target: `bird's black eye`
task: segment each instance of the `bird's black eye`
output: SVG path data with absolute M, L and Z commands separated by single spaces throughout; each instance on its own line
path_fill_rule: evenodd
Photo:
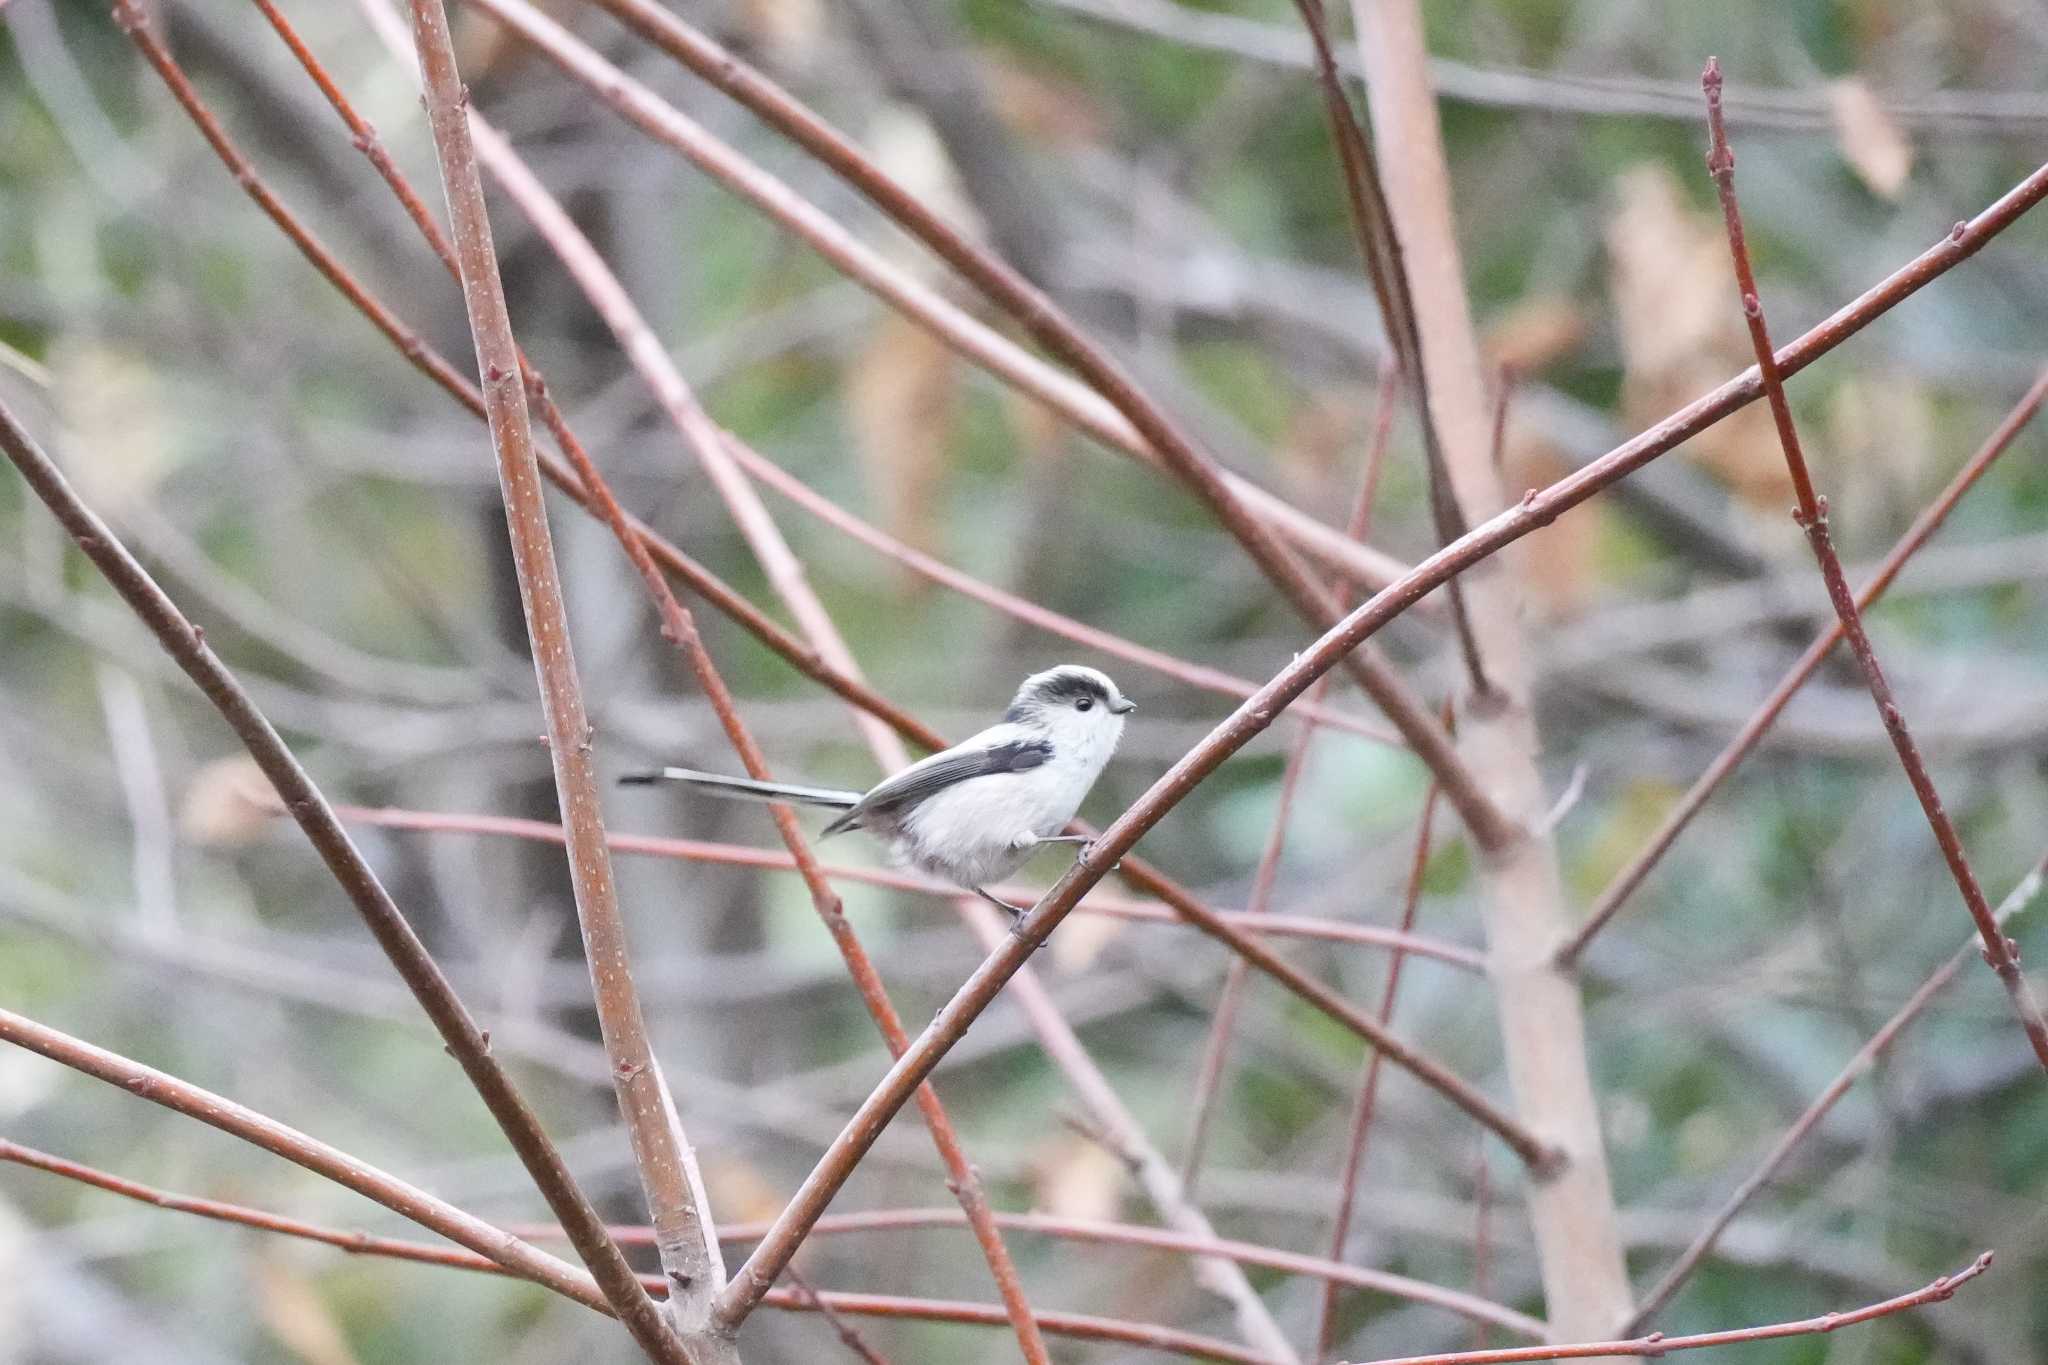
M 1077 711 L 1085 712 L 1091 710 L 1094 704 L 1093 699 L 1088 697 L 1081 697 L 1074 703 Z

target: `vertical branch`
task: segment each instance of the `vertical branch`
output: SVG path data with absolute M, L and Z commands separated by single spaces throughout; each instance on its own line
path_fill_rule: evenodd
M 705 1359 L 738 1360 L 730 1339 L 711 1322 L 710 1305 L 723 1284 L 724 1272 L 696 1164 L 655 1061 L 627 959 L 627 944 L 606 844 L 591 749 L 593 736 L 584 709 L 532 440 L 517 348 L 513 339 L 468 126 L 467 95 L 456 66 L 442 0 L 413 0 L 414 36 L 478 360 L 520 591 L 546 718 L 550 755 L 567 833 L 571 877 L 603 1037 L 671 1292 L 669 1318 Z
M 1558 1170 L 1531 1183 L 1528 1199 L 1551 1327 L 1557 1340 L 1599 1339 L 1629 1314 L 1630 1293 L 1586 1046 L 1583 1005 L 1577 983 L 1553 961 L 1569 927 L 1554 846 L 1543 819 L 1547 803 L 1537 762 L 1540 742 L 1529 700 L 1531 687 L 1514 554 L 1496 557 L 1466 575 L 1466 602 L 1491 687 L 1462 707 L 1458 735 L 1461 759 L 1525 832 L 1508 846 L 1480 846 L 1486 928 L 1507 1066 L 1519 1119 L 1566 1154 Z M 1491 454 L 1491 414 L 1457 248 L 1450 184 L 1417 0 L 1352 0 L 1368 81 L 1368 102 L 1379 142 L 1402 150 L 1381 167 L 1394 230 L 1402 246 L 1429 385 L 1428 400 L 1457 500 L 1468 521 L 1492 518 L 1505 502 Z
M 1722 106 L 1722 79 L 1717 60 L 1709 58 L 1702 80 L 1707 104 L 1711 142 L 1708 164 L 1721 204 L 1744 314 L 1758 361 L 1760 375 L 1797 498 L 1794 518 L 1807 536 L 1847 642 L 1967 910 L 1984 942 L 1984 959 L 1999 977 L 2038 1061 L 2048 1070 L 2048 1023 L 2018 962 L 2016 946 L 2003 935 L 1878 661 L 1831 538 L 1826 500 L 1815 493 L 1770 339 L 1749 256 L 1733 182 L 1734 156 L 1727 139 Z

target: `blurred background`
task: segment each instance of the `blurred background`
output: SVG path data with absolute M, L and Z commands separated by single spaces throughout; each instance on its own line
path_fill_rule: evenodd
M 485 431 L 398 358 L 249 203 L 97 4 L 14 0 L 0 14 L 0 391 L 248 683 L 333 800 L 409 811 L 554 820 L 555 799 Z M 1510 491 L 1547 484 L 1743 368 L 1749 355 L 1702 155 L 1699 67 L 1721 56 L 1760 285 L 1782 343 L 2004 193 L 2048 149 L 2048 16 L 2027 1 L 1437 0 L 1426 7 L 1467 277 L 1489 364 L 1514 375 L 1501 456 Z M 1286 0 L 692 0 L 680 10 L 744 52 L 1083 318 L 1228 466 L 1334 526 L 1356 496 L 1385 354 L 1296 16 Z M 522 1171 L 296 828 L 272 821 L 234 738 L 11 475 L 0 479 L 0 1003 L 263 1109 L 494 1220 L 545 1216 Z M 711 413 L 803 483 L 914 548 L 1125 639 L 1255 681 L 1282 667 L 1308 634 L 1205 511 L 1156 472 L 1084 438 L 953 356 L 504 33 L 456 7 L 472 92 L 605 254 Z M 1587 956 L 1588 1037 L 1634 1280 L 1651 1282 L 1814 1094 L 1963 939 L 1969 925 L 1856 674 L 1840 659 L 1824 669 Z M 1760 406 L 1529 538 L 1524 575 L 1547 777 L 1573 906 L 1591 901 L 1829 617 Z M 1902 1293 L 1994 1246 L 2000 1263 L 1965 1300 L 1842 1335 L 1724 1351 L 1727 1362 L 2013 1362 L 2047 1356 L 2048 1094 L 1992 975 L 1973 962 L 1749 1207 L 1658 1326 L 1675 1333 L 1803 1316 Z M 616 1328 L 529 1285 L 357 1258 L 156 1210 L 12 1166 L 0 1170 L 0 1361 L 628 1360 Z M 785 873 L 622 855 L 618 873 L 656 1042 L 723 1220 L 770 1216 L 888 1062 L 798 881 Z M 2025 432 L 1871 618 L 1878 647 L 1994 902 L 2048 851 L 2048 445 Z M 2048 363 L 2048 220 L 2036 215 L 1798 378 L 1791 395 L 1856 582 Z M 354 830 L 611 1216 L 638 1217 L 639 1190 L 605 1076 L 560 848 L 461 828 Z M 1104 667 L 1142 707 L 1083 815 L 1106 822 L 1236 703 L 944 590 L 771 492 L 766 503 L 875 687 L 956 739 L 994 718 L 1023 674 L 1069 659 Z M 267 178 L 351 268 L 469 373 L 462 301 L 273 32 L 240 0 L 175 0 L 152 21 Z M 1363 1050 L 1354 1038 L 1255 975 L 1238 1018 L 1197 1194 L 1222 1235 L 1321 1254 Z M 626 505 L 782 621 L 787 613 L 688 449 L 543 243 L 493 195 L 514 327 Z M 1388 1073 L 1349 1259 L 1467 1288 L 1483 1199 L 1491 1296 L 1542 1312 L 1517 1162 L 1433 1094 Z M 1189 929 L 1077 914 L 1037 970 L 1129 1110 L 1176 1164 L 1226 955 Z M 1151 1222 L 1151 1208 L 1008 998 L 943 1065 L 938 1085 L 999 1208 Z M 389 1232 L 389 1214 L 233 1140 L 23 1053 L 0 1050 L 0 1133 L 152 1184 Z M 555 496 L 553 526 L 604 773 L 665 761 L 738 769 L 609 533 Z M 1397 919 L 1426 777 L 1404 750 L 1326 727 L 1310 747 L 1270 905 L 1289 914 L 1388 926 Z M 1295 727 L 1283 721 L 1181 804 L 1139 850 L 1222 908 L 1247 904 Z M 821 167 L 585 4 L 549 4 L 557 18 L 882 251 L 966 305 L 968 294 Z M 707 609 L 706 640 L 779 774 L 860 787 L 879 776 L 846 706 Z M 1011 1236 L 1036 1304 L 1235 1334 L 1179 1255 Z M 943 899 L 845 881 L 847 908 L 914 1031 L 981 959 Z M 438 213 L 442 202 L 413 82 L 348 4 L 283 5 Z M 988 1300 L 987 1272 L 959 1230 L 819 1236 L 798 1263 L 821 1286 Z M 1482 977 L 1415 958 L 1403 980 L 1397 1027 L 1503 1098 L 1499 1027 Z M 607 794 L 612 829 L 776 848 L 765 811 L 638 789 Z M 1443 1312 L 1351 1292 L 1339 1320 L 1347 1358 L 1463 1348 L 1471 1328 Z M 897 1122 L 835 1207 L 946 1206 L 942 1174 L 915 1116 Z M 1410 563 L 1434 547 L 1418 438 L 1407 410 L 1395 420 L 1370 541 Z M 1480 947 L 1470 853 L 1446 812 L 1423 877 L 1422 932 Z M 899 1362 L 1012 1358 L 1001 1329 L 868 1321 L 862 1335 Z M 1432 701 L 1458 681 L 1444 616 L 1417 610 L 1379 637 Z M 1287 939 L 1288 956 L 1356 1001 L 1378 1001 L 1388 954 L 1356 943 Z M 813 1361 L 844 1353 L 815 1316 L 762 1312 L 745 1331 L 749 1361 Z M 1250 1271 L 1277 1321 L 1299 1339 L 1314 1321 L 1315 1282 Z M 2048 915 L 2013 921 L 2024 963 L 2048 962 Z M 1058 1360 L 1149 1360 L 1132 1347 L 1063 1342 Z M 880 862 L 853 838 L 824 847 L 835 864 Z M 1341 681 L 1326 700 L 1352 718 L 1372 708 Z

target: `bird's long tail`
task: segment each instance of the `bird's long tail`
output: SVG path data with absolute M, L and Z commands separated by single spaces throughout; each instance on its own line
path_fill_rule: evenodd
M 619 780 L 624 785 L 648 785 L 664 782 L 678 782 L 724 798 L 772 803 L 778 802 L 847 810 L 860 802 L 861 792 L 771 782 L 709 773 L 678 767 L 665 767 L 657 770 L 623 775 Z

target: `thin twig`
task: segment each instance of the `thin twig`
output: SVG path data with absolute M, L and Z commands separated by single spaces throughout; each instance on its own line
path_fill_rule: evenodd
M 1938 1278 L 1922 1289 L 1848 1312 L 1831 1312 L 1814 1318 L 1750 1328 L 1680 1336 L 1655 1333 L 1630 1339 L 1594 1343 L 1502 1349 L 1378 1360 L 1359 1365 L 1513 1365 L 1523 1362 L 1610 1356 L 1661 1356 L 1674 1352 L 1829 1333 L 1952 1298 L 1955 1290 L 1988 1270 L 1994 1254 L 1986 1250 L 1967 1268 Z
M 888 1365 L 887 1360 L 876 1352 L 829 1302 L 821 1296 L 808 1280 L 792 1265 L 783 1272 L 809 1309 L 821 1315 L 848 1351 L 868 1365 Z
M 1757 1168 L 1743 1180 L 1647 1294 L 1624 1331 L 1638 1331 L 1656 1316 L 1674 1297 L 1710 1253 L 1727 1227 L 1746 1205 L 1773 1178 L 1804 1139 L 1813 1132 L 1841 1098 L 1962 969 L 1976 940 L 1974 934 L 1906 1000 L 1893 1016 L 1846 1063 L 1771 1148 Z M 2031 904 L 2048 875 L 2048 856 L 2044 856 L 2000 904 L 1995 915 L 2000 926 Z
M 682 1361 L 681 1352 L 562 1159 L 502 1067 L 489 1053 L 488 1040 L 307 774 L 239 682 L 205 643 L 203 632 L 185 617 L 98 516 L 85 506 L 47 455 L 38 448 L 4 406 L 0 406 L 0 445 L 77 544 L 223 716 L 272 785 L 421 1005 L 505 1134 L 623 1321 L 657 1360 Z M 132 9 L 119 12 L 146 51 L 162 52 Z
M 361 1195 L 477 1254 L 486 1264 L 541 1285 L 600 1312 L 613 1312 L 607 1298 L 590 1274 L 332 1146 L 229 1099 L 1 1008 L 0 1039 L 226 1132 Z M 0 1156 L 70 1176 L 72 1170 L 14 1154 L 29 1151 L 0 1143 Z M 339 1245 L 349 1234 L 320 1238 Z M 131 1190 L 95 1181 L 133 1198 Z M 302 1236 L 296 1228 L 279 1226 L 272 1229 Z
M 1614 918 L 1717 789 L 1751 753 L 1794 696 L 1810 678 L 1845 633 L 1839 617 L 1819 633 L 1737 733 L 1667 813 L 1641 851 L 1611 879 L 1592 904 L 1585 922 L 1559 954 L 1561 964 L 1578 962 L 1591 940 Z M 1859 613 L 1868 611 L 1888 590 L 1908 562 L 1934 535 L 1963 496 L 2007 449 L 2048 398 L 2048 368 L 2039 377 L 1889 551 L 1855 599 Z
M 592 746 L 533 445 L 518 352 L 513 339 L 468 121 L 467 102 L 441 0 L 412 0 L 413 33 L 488 415 L 520 593 L 546 721 L 550 758 L 565 824 L 573 895 L 592 981 L 596 1012 L 645 1198 L 651 1210 L 662 1266 L 673 1285 L 668 1318 L 696 1353 L 711 1361 L 737 1361 L 729 1336 L 710 1318 L 723 1273 L 708 1203 L 693 1155 L 655 1058 L 631 973 L 625 931 L 605 841 Z
M 1214 911 L 1224 921 L 1242 932 L 1398 950 L 1474 973 L 1484 972 L 1484 960 L 1476 950 L 1441 940 L 1362 923 L 1266 913 L 1255 917 L 1243 911 Z M 481 834 L 560 844 L 564 838 L 560 824 L 518 817 L 339 805 L 334 808 L 345 822 L 434 833 Z M 733 844 L 607 831 L 607 842 L 613 852 L 771 870 L 796 871 L 798 865 L 789 853 Z M 914 874 L 879 867 L 820 864 L 826 878 L 957 900 L 958 888 Z M 1103 894 L 1089 896 L 1076 913 L 1158 924 L 1186 924 L 1184 918 L 1164 905 Z M 1006 883 L 989 889 L 1006 900 L 1035 901 L 1043 891 Z
M 1329 1259 L 1342 1261 L 1349 1241 L 1353 1212 L 1376 1105 L 1383 1058 L 1376 1049 L 1367 1058 L 1353 1104 L 1344 1159 L 1338 1177 L 1338 1197 L 1332 1220 Z M 1415 923 L 1431 849 L 1434 821 L 1439 799 L 1438 789 L 1432 783 L 1424 798 L 1404 890 L 1400 922 L 1401 932 L 1409 932 Z M 1334 1281 L 1325 1283 L 1319 1298 L 1313 1359 L 1318 1363 L 1327 1360 L 1333 1348 L 1338 1287 Z M 1390 1026 L 1406 955 L 1397 951 L 1391 955 L 1379 1007 L 1378 1019 Z
M 1777 366 L 1747 247 L 1733 181 L 1734 156 L 1728 142 L 1722 108 L 1722 78 L 1717 60 L 1710 57 L 1703 75 L 1711 142 L 1708 165 L 1720 199 L 1742 305 L 1769 404 L 1797 498 L 1794 518 L 1807 536 L 1846 639 L 1954 881 L 1984 943 L 1984 958 L 2000 979 L 2040 1064 L 2048 1071 L 2048 1023 L 2018 962 L 2016 948 L 2002 933 L 1878 661 L 1831 538 L 1826 500 L 1816 496 Z

